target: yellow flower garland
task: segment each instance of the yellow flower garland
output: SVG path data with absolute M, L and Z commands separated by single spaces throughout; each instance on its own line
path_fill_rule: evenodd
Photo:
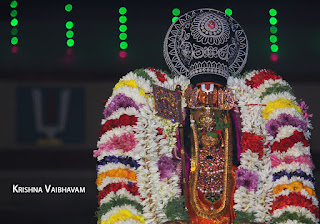
M 282 184 L 275 187 L 272 192 L 274 193 L 272 194 L 277 194 L 286 189 L 297 192 L 298 191 L 302 191 L 300 190 L 305 189 L 311 197 L 312 196 L 316 196 L 314 190 L 307 186 L 303 186 L 302 182 L 298 181 L 296 181 L 289 184 Z
M 128 180 L 134 181 L 136 180 L 136 176 L 135 172 L 132 171 L 128 169 L 124 169 L 118 168 L 120 169 L 116 169 L 110 170 L 106 172 L 99 174 L 96 181 L 97 186 L 99 186 L 102 182 L 104 178 L 108 176 L 111 177 L 116 177 L 130 179 Z
M 119 88 L 124 86 L 128 86 L 134 88 L 138 88 L 138 84 L 134 81 L 136 80 L 120 80 L 115 86 L 113 91 L 114 91 Z
M 139 94 L 146 97 L 148 100 L 148 95 L 146 95 L 144 90 L 138 86 L 138 85 L 135 80 L 120 80 L 115 86 L 113 90 L 114 91 L 119 88 L 124 87 L 122 86 L 127 86 L 133 88 L 138 88 L 139 90 Z
M 133 219 L 140 223 L 145 223 L 144 217 L 142 216 L 135 215 L 131 213 L 128 209 L 122 209 L 117 213 L 115 214 L 110 216 L 109 220 L 105 221 L 101 221 L 101 224 L 111 224 L 127 219 Z
M 282 108 L 294 108 L 299 112 L 301 113 L 301 108 L 295 104 L 292 100 L 285 99 L 283 98 L 278 99 L 280 100 L 276 100 L 272 102 L 268 102 L 265 108 L 262 113 L 263 116 L 265 120 L 268 120 L 269 116 L 275 109 Z

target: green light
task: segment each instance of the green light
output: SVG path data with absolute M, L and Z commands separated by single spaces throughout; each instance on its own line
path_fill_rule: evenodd
M 67 23 L 66 21 L 66 28 L 68 29 L 72 29 L 73 27 L 73 22 L 72 21 L 68 21 Z
M 12 18 L 13 17 L 16 17 L 17 15 L 17 10 L 12 10 L 10 14 Z
M 65 7 L 65 9 L 68 13 L 69 12 L 72 10 L 72 5 L 71 4 L 67 4 Z
M 15 26 L 13 29 L 12 27 L 11 33 L 14 37 L 15 36 L 18 34 L 18 30 Z
M 270 9 L 269 12 L 270 16 L 276 16 L 277 14 L 277 10 L 273 9 Z
M 70 47 L 74 46 L 74 40 L 72 39 L 68 39 L 67 42 L 67 46 Z
M 270 28 L 270 32 L 273 34 L 277 33 L 277 29 L 278 30 L 276 26 L 271 26 Z
M 127 49 L 128 45 L 128 43 L 124 41 L 120 43 L 120 48 L 124 50 L 125 49 Z
M 277 52 L 279 48 L 278 49 L 278 45 L 274 44 L 272 44 L 271 47 L 271 51 L 273 52 Z
M 128 10 L 124 7 L 122 7 L 119 9 L 119 13 L 122 15 L 124 15 L 127 11 Z
M 120 16 L 119 19 L 120 24 L 121 23 L 125 23 L 127 21 L 127 17 L 125 16 Z
M 180 10 L 177 8 L 176 8 L 172 10 L 172 14 L 175 16 L 178 16 L 180 14 Z
M 70 30 L 69 29 L 66 33 L 66 37 L 68 38 L 72 38 L 74 36 L 74 32 Z
M 271 17 L 269 20 L 270 24 L 272 25 L 276 25 L 277 23 L 277 19 L 275 17 Z
M 225 15 L 226 14 L 230 16 L 232 15 L 232 10 L 229 8 L 228 7 L 225 11 Z
M 271 35 L 270 38 L 270 42 L 272 43 L 276 43 L 277 41 L 277 36 L 273 35 Z
M 11 43 L 12 45 L 16 45 L 18 42 L 18 38 L 16 37 L 12 37 L 11 39 Z
M 172 19 L 172 23 L 176 21 L 178 18 L 179 17 L 173 17 Z
M 16 8 L 17 6 L 17 1 L 12 1 L 10 5 L 11 8 Z
M 119 30 L 122 32 L 126 32 L 127 30 L 127 26 L 125 25 L 120 25 Z
M 11 21 L 11 26 L 17 26 L 18 24 L 18 20 L 15 18 L 14 17 Z
M 119 38 L 119 39 L 124 40 L 128 39 L 127 38 L 127 34 L 125 33 L 120 33 Z

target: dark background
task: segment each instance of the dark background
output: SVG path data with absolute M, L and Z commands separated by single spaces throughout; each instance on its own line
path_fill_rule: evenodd
M 62 1 L 18 0 L 19 53 L 11 54 L 10 1 L 0 1 L 0 99 L 1 103 L 0 152 L 0 216 L 3 223 L 63 223 L 96 223 L 94 215 L 97 206 L 95 180 L 96 176 L 95 163 L 92 153 L 98 139 L 103 107 L 102 102 L 110 96 L 112 88 L 119 78 L 131 70 L 150 66 L 168 70 L 162 55 L 163 39 L 171 23 L 172 9 L 176 7 L 180 9 L 182 14 L 194 9 L 206 7 L 224 11 L 227 7 L 233 10 L 233 17 L 241 24 L 247 35 L 249 43 L 249 53 L 247 65 L 244 70 L 270 68 L 276 71 L 293 86 L 298 99 L 303 98 L 310 106 L 310 111 L 314 114 L 313 121 L 314 128 L 311 144 L 313 156 L 316 165 L 315 176 L 319 175 L 319 167 L 316 162 L 320 159 L 319 114 L 320 107 L 318 103 L 320 82 L 319 62 L 320 56 L 320 24 L 318 15 L 320 7 L 319 1 L 207 1 L 203 0 L 191 1 L 176 0 L 148 1 L 101 1 Z M 42 146 L 30 144 L 20 144 L 17 139 L 17 116 L 18 112 L 17 89 L 22 86 L 61 87 L 83 88 L 84 92 L 84 143 L 56 146 Z M 85 186 L 87 191 L 84 195 L 61 194 L 12 194 L 12 184 L 18 184 L 22 186 L 41 186 L 45 184 L 60 186 Z M 275 8 L 278 12 L 278 29 L 279 61 L 275 63 L 270 62 L 269 21 L 269 8 Z M 118 9 L 122 6 L 127 6 L 128 28 L 128 56 L 124 59 L 119 58 L 119 34 Z M 65 22 L 69 19 L 74 20 L 75 43 L 73 56 L 66 56 Z M 64 7 L 68 2 L 73 4 L 72 13 L 66 13 Z

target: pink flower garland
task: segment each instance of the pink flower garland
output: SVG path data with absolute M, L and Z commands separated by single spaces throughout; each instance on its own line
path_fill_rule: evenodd
M 94 150 L 94 157 L 97 157 L 102 154 L 101 153 L 102 151 L 106 151 L 121 150 L 124 152 L 126 152 L 130 151 L 135 148 L 135 147 L 138 142 L 135 138 L 134 134 L 131 134 L 125 133 L 120 136 L 113 135 L 113 136 L 110 140 L 105 143 L 99 145 L 99 149 L 98 150 Z
M 290 164 L 294 162 L 299 163 L 299 165 L 304 164 L 308 165 L 312 171 L 314 168 L 314 164 L 313 164 L 311 159 L 309 155 L 304 155 L 296 157 L 296 158 L 292 156 L 285 156 L 285 158 L 281 160 L 281 159 L 278 158 L 276 154 L 272 154 L 270 158 L 271 160 L 272 165 L 274 168 L 278 166 L 282 163 Z

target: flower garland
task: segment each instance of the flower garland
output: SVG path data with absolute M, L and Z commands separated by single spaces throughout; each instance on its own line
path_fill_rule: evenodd
M 144 215 L 146 219 L 146 223 L 154 223 L 163 222 L 169 220 L 164 211 L 166 205 L 173 199 L 178 199 L 181 193 L 179 185 L 179 177 L 172 167 L 173 163 L 171 159 L 172 155 L 172 151 L 175 147 L 176 143 L 176 137 L 175 135 L 178 124 L 159 117 L 155 115 L 153 95 L 150 95 L 148 102 L 139 110 L 141 111 L 140 118 L 135 129 L 137 134 L 138 144 L 136 148 L 136 158 L 144 158 L 139 161 L 141 165 L 138 169 L 137 177 L 138 181 L 138 185 L 143 198 L 146 198 L 143 203 L 144 207 Z M 148 68 L 143 71 L 151 77 L 154 83 L 163 87 L 174 90 L 177 84 L 181 85 L 183 89 L 186 88 L 188 84 L 188 79 L 181 77 L 175 77 L 171 79 L 162 72 L 155 72 L 154 69 Z M 166 167 L 171 167 L 171 172 L 164 174 L 163 169 L 163 165 Z M 185 106 L 185 101 L 181 103 Z M 167 78 L 165 80 L 161 78 L 161 77 Z
M 126 114 L 124 114 L 120 116 L 119 119 L 114 119 L 106 120 L 104 124 L 102 125 L 100 133 L 100 136 L 106 132 L 113 129 L 113 128 L 125 126 L 129 125 L 131 126 L 136 125 L 137 119 L 137 117 L 133 115 L 130 116 Z
M 245 76 L 246 83 L 252 87 L 256 93 L 260 93 L 261 104 L 265 106 L 261 113 L 265 127 L 265 144 L 270 146 L 271 175 L 272 179 L 272 205 L 270 212 L 272 219 L 272 223 L 284 222 L 289 223 L 295 223 L 302 220 L 306 223 L 319 223 L 319 215 L 318 201 L 315 195 L 314 184 L 314 178 L 312 174 L 313 167 L 308 140 L 311 137 L 308 128 L 311 128 L 311 124 L 308 118 L 312 116 L 307 113 L 308 107 L 303 103 L 298 104 L 288 83 L 269 69 Z
M 121 79 L 114 87 L 112 96 L 105 103 L 104 117 L 101 128 L 100 139 L 97 144 L 98 149 L 93 152 L 98 161 L 97 167 L 98 177 L 96 182 L 99 190 L 98 201 L 100 206 L 97 214 L 99 223 L 159 223 L 168 220 L 164 211 L 167 204 L 180 197 L 179 177 L 172 159 L 172 151 L 176 145 L 176 134 L 177 124 L 168 121 L 155 115 L 152 92 L 152 83 L 174 90 L 175 86 L 179 84 L 185 88 L 188 84 L 187 79 L 179 77 L 172 78 L 164 72 L 152 68 L 140 69 L 129 73 Z
M 132 99 L 121 93 L 120 93 L 116 95 L 115 96 L 108 105 L 103 112 L 105 119 L 109 117 L 114 111 L 116 111 L 121 108 L 125 108 L 124 109 L 132 107 L 138 110 L 139 108 Z
M 136 180 L 136 171 L 139 166 L 138 160 L 133 159 L 133 151 L 136 146 L 137 142 L 133 128 L 136 124 L 139 118 L 139 106 L 145 102 L 148 97 L 145 90 L 143 88 L 144 84 L 141 84 L 141 80 L 132 80 L 132 74 L 128 74 L 127 77 L 122 78 L 115 87 L 112 95 L 109 100 L 105 103 L 104 118 L 109 120 L 102 120 L 102 125 L 100 135 L 100 139 L 97 144 L 98 149 L 94 151 L 94 157 L 98 158 L 98 163 L 97 167 L 98 175 L 96 183 L 99 191 L 98 199 L 99 209 L 97 213 L 98 219 L 98 223 L 124 223 L 128 222 L 133 223 L 137 222 L 144 223 L 144 219 L 142 215 L 142 200 L 138 191 Z
M 242 78 L 236 78 L 230 77 L 228 80 L 228 87 L 233 90 L 236 98 L 235 100 L 240 113 L 241 123 L 241 130 L 242 134 L 240 144 L 241 148 L 240 161 L 240 165 L 236 173 L 236 190 L 234 196 L 234 208 L 237 215 L 235 222 L 268 222 L 272 219 L 269 211 L 271 208 L 271 200 L 272 178 L 270 174 L 271 168 L 271 164 L 269 158 L 270 150 L 266 143 L 266 129 L 263 122 L 262 113 L 265 105 L 261 102 L 260 96 L 266 80 L 273 82 L 277 76 L 264 71 L 261 71 L 265 78 L 255 75 L 260 71 L 252 71 Z
M 145 223 L 144 218 L 144 217 L 140 215 L 135 215 L 140 213 L 134 206 L 125 204 L 127 205 L 119 207 L 121 206 L 112 207 L 114 208 L 110 211 L 101 216 L 101 224 L 110 224 L 117 223 L 120 221 L 128 219 L 132 219 L 137 221 L 139 223 Z

